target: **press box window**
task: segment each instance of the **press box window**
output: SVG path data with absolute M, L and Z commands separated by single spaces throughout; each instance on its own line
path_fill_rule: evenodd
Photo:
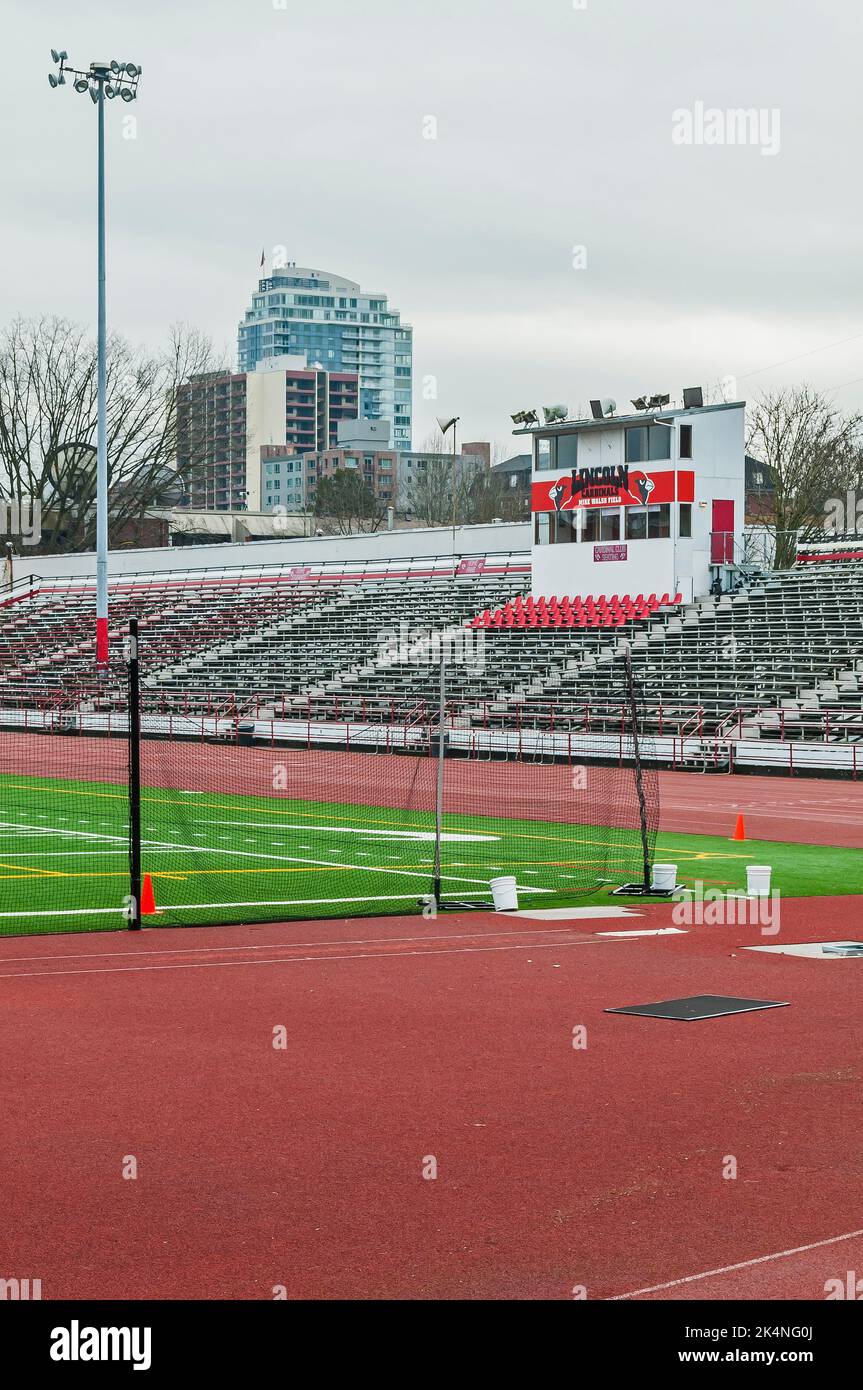
M 664 426 L 634 426 L 625 430 L 625 459 L 627 463 L 641 463 L 671 459 L 670 448 L 671 428 Z
M 692 425 L 680 425 L 679 438 L 679 459 L 692 460 Z
M 690 503 L 681 503 L 679 506 L 679 537 L 687 539 L 691 538 L 692 532 L 692 522 L 691 518 L 692 508 Z
M 554 466 L 553 461 L 553 440 L 546 438 L 539 438 L 536 442 L 536 470 L 541 471 L 549 470 Z

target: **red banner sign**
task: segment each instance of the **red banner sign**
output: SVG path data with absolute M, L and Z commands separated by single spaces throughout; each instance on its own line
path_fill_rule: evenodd
M 485 561 L 484 557 L 473 559 L 462 559 L 459 563 L 457 570 L 457 575 L 479 574 L 483 573 L 484 569 Z
M 676 501 L 691 502 L 694 498 L 694 471 L 665 470 L 647 473 L 637 468 L 610 468 L 593 469 L 532 481 L 532 509 L 534 513 L 541 512 L 569 511 L 584 507 L 651 505 Z

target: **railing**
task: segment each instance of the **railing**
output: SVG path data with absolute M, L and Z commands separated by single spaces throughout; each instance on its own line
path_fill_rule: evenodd
M 389 579 L 453 578 L 453 572 L 463 560 L 483 560 L 484 566 L 480 573 L 466 573 L 458 578 L 504 577 L 530 574 L 530 552 L 509 550 L 474 552 L 458 550 L 434 556 L 399 556 L 373 560 L 321 560 L 305 563 L 291 562 L 173 568 L 169 570 L 150 570 L 111 576 L 109 592 L 155 588 L 169 590 L 226 583 L 273 584 L 283 583 L 317 585 L 323 581 L 338 582 Z M 37 580 L 40 593 L 92 592 L 95 588 L 95 580 L 69 575 Z
M 728 713 L 711 732 L 705 732 L 702 708 L 681 712 L 677 728 L 669 729 L 668 715 L 654 710 L 645 713 L 640 731 L 642 760 L 673 769 L 700 766 L 704 772 L 781 771 L 792 775 L 829 770 L 856 779 L 863 770 L 863 709 L 834 710 L 802 715 L 793 711 L 742 707 Z M 272 714 L 272 701 L 260 715 L 203 691 L 200 702 L 161 698 L 159 692 L 147 691 L 142 717 L 144 733 L 150 736 L 338 748 L 367 752 L 426 752 L 435 746 L 439 731 L 437 702 L 358 699 L 309 700 L 303 708 Z M 575 763 L 597 759 L 631 762 L 633 754 L 629 706 L 615 702 L 579 706 L 545 701 L 525 702 L 511 712 L 493 708 L 495 701 L 451 701 L 445 704 L 444 731 L 448 751 L 469 758 L 538 758 Z M 121 703 L 43 694 L 38 698 L 16 703 L 4 697 L 0 706 L 0 728 L 41 734 L 126 736 L 128 715 Z M 772 736 L 746 738 L 745 721 L 769 727 Z

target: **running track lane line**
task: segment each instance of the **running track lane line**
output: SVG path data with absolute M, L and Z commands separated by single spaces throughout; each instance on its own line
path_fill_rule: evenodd
M 611 1297 L 603 1301 L 622 1301 L 688 1284 L 704 1279 L 738 1271 L 765 1263 L 778 1260 L 863 1236 L 863 1229 L 848 1233 L 730 1265 L 669 1281 Z
M 175 955 L 192 955 L 208 953 L 225 953 L 235 951 L 256 951 L 274 949 L 298 949 L 339 945 L 390 944 L 408 941 L 421 941 L 425 942 L 522 936 L 563 934 L 571 935 L 574 929 L 570 927 L 527 928 L 521 931 L 496 931 L 450 934 L 431 936 L 423 935 L 350 939 L 333 938 L 327 941 L 272 943 L 194 947 L 159 948 L 155 950 L 137 950 L 133 948 L 118 952 L 97 952 L 52 954 L 44 953 L 21 957 L 0 955 L 0 964 L 22 961 L 51 961 L 75 959 L 94 959 L 104 957 L 133 957 L 170 954 Z
M 99 967 L 93 970 L 73 970 L 0 973 L 0 979 L 8 979 L 113 973 L 134 973 L 160 971 L 201 969 L 300 963 L 309 963 L 353 960 L 440 956 L 451 954 L 548 949 L 575 946 L 624 944 L 590 938 L 567 942 L 533 943 L 492 947 L 465 947 L 418 951 L 386 951 L 338 955 L 290 956 L 266 960 L 177 963 L 172 964 L 122 967 Z

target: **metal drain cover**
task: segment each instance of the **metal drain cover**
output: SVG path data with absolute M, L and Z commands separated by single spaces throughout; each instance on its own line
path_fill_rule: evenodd
M 610 1013 L 693 1021 L 777 1007 L 786 1007 L 789 1001 L 778 1001 L 758 1000 L 705 994 L 645 1004 L 606 1009 Z

